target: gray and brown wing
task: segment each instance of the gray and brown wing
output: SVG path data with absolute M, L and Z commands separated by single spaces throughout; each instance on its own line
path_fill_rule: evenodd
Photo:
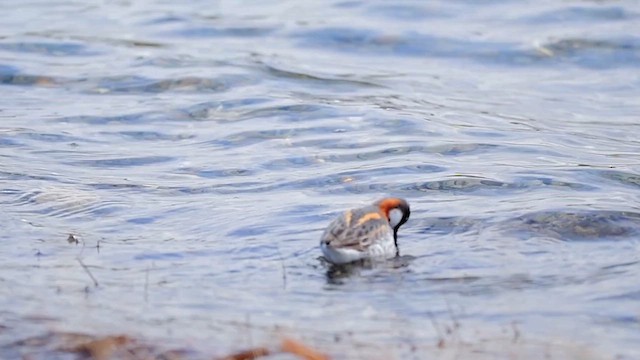
M 368 208 L 348 211 L 333 221 L 324 232 L 320 241 L 329 245 L 334 248 L 347 248 L 361 251 L 365 251 L 375 240 L 388 235 L 384 232 L 390 232 L 391 230 L 386 219 L 377 211 L 377 208 L 372 207 Z

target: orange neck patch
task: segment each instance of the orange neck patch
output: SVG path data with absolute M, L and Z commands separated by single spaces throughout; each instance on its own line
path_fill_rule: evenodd
M 397 198 L 388 198 L 381 200 L 378 205 L 379 205 L 380 210 L 389 220 L 389 211 L 392 209 L 399 207 L 401 203 L 401 200 Z

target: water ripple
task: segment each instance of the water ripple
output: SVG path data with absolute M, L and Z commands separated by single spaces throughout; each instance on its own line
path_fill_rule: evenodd
M 620 171 L 606 170 L 598 171 L 597 170 L 596 174 L 601 177 L 606 179 L 615 181 L 627 186 L 636 187 L 640 187 L 640 175 L 638 174 Z
M 92 81 L 97 85 L 90 91 L 102 93 L 108 92 L 119 93 L 157 93 L 169 91 L 192 92 L 222 92 L 227 91 L 233 86 L 249 85 L 253 82 L 250 78 L 243 76 L 229 76 L 211 79 L 207 78 L 191 77 L 172 79 L 164 79 L 158 80 L 139 77 L 113 78 L 97 79 Z
M 3 201 L 3 205 L 15 208 L 18 213 L 35 213 L 52 217 L 70 218 L 79 216 L 82 217 L 90 215 L 95 216 L 104 216 L 115 212 L 123 208 L 122 202 L 102 199 L 95 193 L 70 187 L 56 186 L 43 187 L 25 192 L 15 193 L 12 200 Z
M 194 38 L 192 37 L 252 37 L 263 36 L 276 30 L 275 28 L 271 27 L 222 27 L 202 26 L 200 27 L 193 27 L 177 31 L 170 33 L 175 36 Z
M 614 21 L 638 18 L 638 13 L 619 6 L 600 6 L 596 7 L 582 6 L 568 6 L 551 11 L 547 11 L 528 19 L 531 23 L 538 24 L 560 22 L 564 23 L 574 21 L 588 23 L 599 20 L 604 21 Z
M 603 39 L 569 38 L 555 40 L 539 45 L 538 51 L 551 58 L 556 59 L 587 67 L 602 68 L 609 68 L 621 66 L 637 67 L 640 63 L 640 39 L 634 38 Z
M 104 159 L 84 160 L 71 163 L 71 164 L 76 165 L 100 168 L 112 168 L 135 167 L 168 162 L 175 160 L 175 158 L 166 156 L 145 156 L 143 157 L 132 157 L 120 158 Z
M 90 56 L 99 54 L 96 51 L 90 50 L 85 45 L 76 43 L 67 43 L 58 41 L 49 43 L 43 42 L 20 42 L 16 43 L 4 42 L 0 43 L 0 50 L 5 51 L 9 51 L 23 53 L 32 53 L 36 54 L 56 57 L 65 56 Z
M 545 211 L 526 214 L 508 221 L 510 226 L 529 236 L 547 236 L 564 240 L 588 240 L 627 239 L 640 233 L 640 213 L 615 211 L 598 211 L 585 210 L 581 211 Z

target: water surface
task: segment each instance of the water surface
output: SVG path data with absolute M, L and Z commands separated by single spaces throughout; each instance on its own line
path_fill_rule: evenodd
M 471 1 L 395 2 L 194 1 L 186 3 L 146 0 L 133 2 L 7 1 L 0 45 L 0 220 L 4 225 L 0 238 L 0 355 L 10 358 L 28 354 L 37 358 L 65 357 L 54 349 L 24 341 L 54 331 L 102 335 L 123 333 L 155 343 L 196 349 L 196 356 L 208 358 L 293 336 L 338 358 L 504 358 L 514 354 L 519 358 L 630 359 L 640 357 L 640 243 L 640 136 L 640 39 L 636 32 L 640 11 L 635 1 Z M 405 197 L 412 206 L 412 217 L 399 234 L 403 261 L 330 276 L 317 247 L 322 229 L 343 209 L 367 204 L 386 195 Z

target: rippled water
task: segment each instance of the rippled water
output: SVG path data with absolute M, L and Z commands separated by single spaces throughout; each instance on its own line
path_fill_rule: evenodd
M 635 1 L 370 1 L 299 2 L 291 1 L 62 1 L 6 1 L 0 43 L 0 222 L 0 355 L 10 358 L 26 354 L 49 359 L 54 349 L 29 345 L 24 339 L 57 330 L 101 335 L 124 333 L 154 342 L 195 348 L 207 357 L 271 342 L 281 336 L 292 336 L 339 358 L 571 358 L 628 359 L 640 357 L 640 119 L 640 9 Z M 367 204 L 385 195 L 404 196 L 412 205 L 412 217 L 400 232 L 402 262 L 332 274 L 318 258 L 320 231 L 343 209 Z

